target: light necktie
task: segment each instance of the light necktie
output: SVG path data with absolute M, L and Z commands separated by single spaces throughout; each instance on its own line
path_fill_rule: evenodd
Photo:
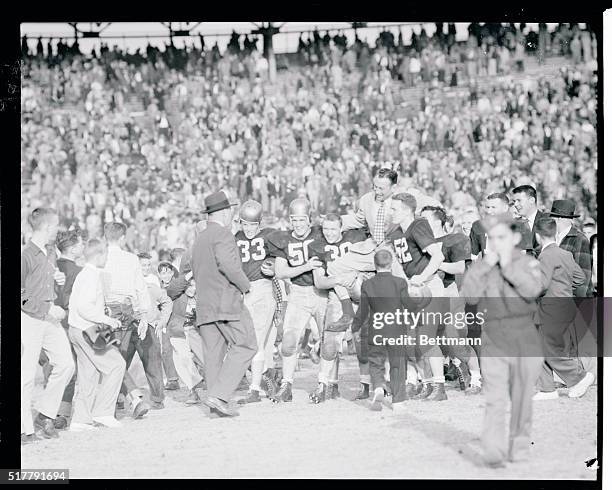
M 384 202 L 380 200 L 376 220 L 375 226 L 373 232 L 373 237 L 376 243 L 379 244 L 383 242 L 385 237 L 385 209 Z

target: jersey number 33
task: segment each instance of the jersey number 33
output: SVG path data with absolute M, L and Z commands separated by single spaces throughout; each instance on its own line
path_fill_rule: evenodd
M 264 239 L 261 237 L 257 237 L 250 241 L 244 240 L 238 240 L 237 244 L 240 249 L 241 255 L 241 260 L 244 264 L 251 260 L 258 261 L 264 260 L 266 256 L 266 252 L 264 246 Z

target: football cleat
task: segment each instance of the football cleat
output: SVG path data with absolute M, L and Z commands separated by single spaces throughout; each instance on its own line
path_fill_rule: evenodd
M 287 402 L 292 401 L 292 384 L 287 381 L 283 381 L 280 388 L 273 398 L 274 402 Z
M 311 361 L 315 364 L 319 364 L 320 362 L 320 358 L 318 350 L 319 349 L 311 348 L 309 353 L 309 357 Z
M 68 422 L 66 417 L 64 416 L 58 415 L 54 421 L 54 427 L 58 430 L 63 430 L 67 428 L 68 426 Z
M 270 374 L 270 369 L 262 375 L 262 379 L 260 385 L 260 387 L 265 391 L 267 398 L 273 398 L 277 391 L 278 391 L 279 387 L 278 381 L 276 380 L 275 373 Z
M 248 395 L 244 398 L 238 400 L 238 404 L 243 405 L 245 404 L 258 402 L 262 401 L 259 391 L 255 390 L 249 390 Z
M 320 382 L 315 390 L 309 395 L 309 399 L 311 403 L 318 404 L 323 402 L 326 400 L 327 388 L 326 384 Z
M 195 388 L 190 390 L 188 398 L 185 400 L 185 404 L 190 405 L 198 404 L 202 401 L 201 400 Z
M 425 383 L 421 391 L 421 392 L 414 396 L 413 399 L 417 400 L 421 400 L 425 399 L 429 396 L 430 396 L 433 390 L 432 384 L 431 383 L 427 383 L 426 385 Z
M 369 397 L 369 389 L 370 385 L 365 383 L 361 383 L 361 385 L 360 390 L 355 399 L 356 400 L 367 400 Z
M 326 399 L 330 400 L 331 399 L 336 399 L 340 397 L 339 388 L 337 383 L 332 383 L 330 382 L 327 387 L 326 395 Z
M 425 401 L 443 401 L 448 399 L 448 398 L 445 392 L 444 383 L 434 383 L 432 390 L 430 395 L 422 399 Z
M 263 209 L 262 205 L 258 202 L 254 200 L 247 200 L 241 207 L 239 213 L 239 219 L 248 223 L 257 223 L 261 222 L 262 217 Z
M 469 386 L 471 377 L 469 373 L 469 370 L 464 362 L 460 362 L 460 363 L 457 367 L 457 371 L 459 384 L 461 391 L 465 391 L 467 386 Z
M 477 395 L 481 393 L 482 391 L 482 387 L 478 385 L 472 385 L 468 387 L 465 392 L 466 395 Z
M 422 388 L 420 383 L 418 387 L 412 383 L 408 383 L 406 386 L 406 399 L 412 399 L 419 393 Z
M 235 389 L 238 391 L 244 391 L 249 389 L 250 388 L 250 384 L 245 374 L 241 380 L 237 388 Z

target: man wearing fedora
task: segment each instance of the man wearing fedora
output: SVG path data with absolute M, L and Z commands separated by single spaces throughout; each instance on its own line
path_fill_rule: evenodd
M 557 227 L 556 240 L 557 245 L 562 249 L 572 253 L 574 260 L 582 269 L 586 278 L 584 285 L 576 289 L 574 294 L 576 298 L 592 298 L 592 257 L 589 239 L 573 225 L 573 219 L 581 216 L 575 213 L 576 203 L 571 200 L 554 200 L 549 216 L 555 219 Z M 572 327 L 568 331 L 569 338 L 565 338 L 571 342 L 570 353 L 572 357 L 580 356 L 583 365 L 593 365 L 592 358 L 596 356 L 597 349 L 594 337 L 596 333 L 592 320 L 594 311 L 593 304 L 590 300 L 582 299 L 576 301 L 578 310 Z
M 228 403 L 257 351 L 257 344 L 252 320 L 244 304 L 243 295 L 250 289 L 250 282 L 243 270 L 236 241 L 230 230 L 233 217 L 233 205 L 223 191 L 218 191 L 205 198 L 205 213 L 209 214 L 206 229 L 199 233 L 194 244 L 190 261 L 197 291 L 196 320 L 202 339 L 204 354 L 205 375 L 208 389 L 208 395 L 204 402 L 212 412 L 222 416 L 235 416 L 239 413 Z
M 587 280 L 583 287 L 576 291 L 575 297 L 590 297 L 592 290 L 592 257 L 590 247 L 590 243 L 587 237 L 573 225 L 573 219 L 581 216 L 575 213 L 576 206 L 573 200 L 554 200 L 549 216 L 555 219 L 557 227 L 556 243 L 562 249 L 571 252 L 576 262 L 582 269 Z

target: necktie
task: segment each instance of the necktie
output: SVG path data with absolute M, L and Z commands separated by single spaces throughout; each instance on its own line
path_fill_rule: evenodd
M 379 204 L 379 208 L 377 214 L 375 226 L 373 232 L 373 237 L 376 243 L 378 244 L 383 242 L 385 237 L 385 211 L 384 202 L 380 201 Z

